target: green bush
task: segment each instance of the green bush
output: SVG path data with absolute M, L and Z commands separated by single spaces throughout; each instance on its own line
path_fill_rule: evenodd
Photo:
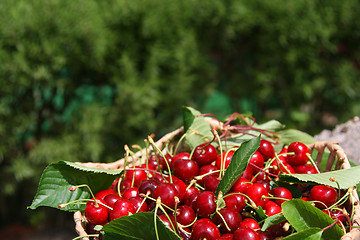
M 180 105 L 191 105 L 205 112 L 213 112 L 222 118 L 232 111 L 252 112 L 259 122 L 275 118 L 286 124 L 314 133 L 325 127 L 331 127 L 338 121 L 344 121 L 359 113 L 359 52 L 360 28 L 358 19 L 360 7 L 356 0 L 334 1 L 305 0 L 293 1 L 276 0 L 270 1 L 205 1 L 115 0 L 111 1 L 81 0 L 50 0 L 46 1 L 28 0 L 2 0 L 0 7 L 0 167 L 0 180 L 4 187 L 0 195 L 0 203 L 9 204 L 20 196 L 32 196 L 42 170 L 47 163 L 60 160 L 109 162 L 121 157 L 124 144 L 139 143 L 148 134 L 154 132 L 160 135 L 180 125 Z M 1 209 L 2 217 L 11 215 L 8 209 Z M 26 195 L 21 192 L 25 183 L 28 187 Z

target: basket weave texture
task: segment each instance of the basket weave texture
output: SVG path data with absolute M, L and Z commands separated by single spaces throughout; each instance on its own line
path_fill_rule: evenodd
M 337 142 L 331 141 L 320 141 L 322 142 L 317 142 L 308 146 L 311 154 L 315 149 L 318 153 L 315 162 L 319 169 L 321 165 L 322 158 L 326 150 L 329 150 L 330 153 L 327 160 L 326 167 L 326 171 L 331 171 L 332 165 L 333 167 L 335 163 L 335 170 L 343 169 L 347 169 L 351 168 L 351 166 L 344 151 Z M 360 210 L 359 197 L 355 189 L 351 188 L 352 192 L 352 197 L 350 200 L 349 205 L 354 204 L 354 213 L 352 221 L 352 230 L 344 235 L 340 240 L 355 240 L 360 239 Z M 125 159 L 121 159 L 111 163 L 77 163 L 84 166 L 91 167 L 106 169 L 119 169 L 123 167 Z M 85 229 L 86 219 L 82 212 L 79 211 L 74 213 L 75 229 L 79 236 L 83 236 L 87 235 Z M 159 149 L 163 149 L 164 144 L 175 137 L 183 132 L 183 127 L 181 127 L 172 132 L 168 133 L 156 142 L 155 143 Z M 137 158 L 143 155 L 146 149 L 144 149 L 136 153 L 134 157 Z M 219 127 L 219 123 L 217 122 L 210 121 L 211 127 Z M 89 237 L 83 237 L 82 240 L 89 240 Z M 152 150 L 151 145 L 148 150 Z

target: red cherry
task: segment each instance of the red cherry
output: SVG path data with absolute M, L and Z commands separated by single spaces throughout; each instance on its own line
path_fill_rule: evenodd
M 197 162 L 199 166 L 207 165 L 212 163 L 216 161 L 217 157 L 217 153 L 216 148 L 212 145 L 208 143 L 204 143 L 195 147 L 192 157 L 192 159 L 196 161 Z
M 219 228 L 221 232 L 226 233 L 232 233 L 238 228 L 240 224 L 242 219 L 240 213 L 231 209 L 224 208 L 220 210 L 219 211 L 214 217 L 213 221 Z M 227 224 L 228 228 L 226 227 Z
M 178 193 L 179 200 L 180 202 L 183 201 L 184 195 L 185 197 L 186 189 L 187 185 L 180 179 L 175 176 L 172 176 L 173 184 L 176 189 Z
M 160 182 L 155 179 L 148 179 L 140 182 L 138 187 L 139 193 L 147 194 L 149 191 L 151 197 L 153 192 L 160 183 Z
M 116 192 L 112 189 L 103 189 L 105 190 L 101 190 L 94 195 L 95 198 L 97 199 L 101 199 L 105 200 L 103 199 L 108 195 L 112 194 L 116 194 L 118 192 Z
M 274 157 L 275 153 L 275 151 L 273 145 L 268 141 L 264 139 L 260 140 L 260 145 L 257 151 L 260 152 L 263 157 L 265 161 L 268 161 L 268 159 L 272 159 Z
M 270 216 L 280 213 L 282 210 L 280 206 L 279 205 L 272 201 L 267 201 L 269 202 L 266 202 L 264 206 L 264 210 L 266 214 L 266 215 Z
M 147 175 L 146 171 L 142 170 L 136 170 L 137 168 L 141 168 L 139 167 L 135 167 L 135 170 L 126 170 L 125 173 L 124 180 L 133 181 L 133 177 L 134 178 L 134 182 L 133 186 L 138 186 L 138 184 L 142 181 L 147 179 Z
M 215 192 L 217 188 L 219 183 L 220 183 L 220 179 L 217 177 L 213 175 L 210 175 L 212 176 L 208 176 L 205 180 L 205 184 L 204 182 L 205 191 L 206 190 L 210 191 Z
M 290 165 L 295 166 L 302 165 L 306 164 L 306 163 L 309 159 L 308 157 L 309 151 L 308 147 L 304 144 L 300 142 L 292 142 L 288 147 L 288 153 L 293 152 L 296 154 L 292 155 L 288 155 L 287 157 L 287 161 Z
M 142 197 L 137 196 L 135 197 L 129 199 L 129 200 L 132 204 L 137 212 L 146 212 L 148 207 L 146 202 L 144 202 Z
M 199 192 L 199 191 L 196 187 L 192 186 L 188 187 L 188 185 L 185 191 L 185 195 L 184 193 L 183 200 L 184 204 L 188 205 L 190 205 L 186 203 L 188 203 L 188 199 L 190 199 L 192 195 Z
M 217 226 L 209 219 L 205 220 L 201 219 L 197 221 L 196 221 L 192 228 L 192 231 L 191 240 L 205 240 L 203 239 L 210 240 L 217 240 L 220 236 L 220 232 Z
M 149 169 L 153 169 L 154 170 L 159 169 L 158 164 L 160 165 L 160 169 L 164 170 L 168 170 L 167 167 L 168 169 L 166 162 L 169 164 L 170 169 L 172 169 L 173 162 L 173 158 L 168 154 L 165 155 L 165 160 L 161 155 L 157 154 L 151 154 L 148 159 L 148 163 Z
M 131 188 L 130 188 L 126 190 L 122 193 L 122 197 L 125 199 L 129 199 L 135 197 L 139 195 L 139 191 L 137 187 L 133 187 Z
M 169 218 L 164 214 L 160 215 L 158 215 L 161 220 L 162 220 L 164 224 L 173 230 L 174 230 L 174 227 L 172 226 L 175 226 L 175 221 L 174 217 L 170 215 Z M 170 221 L 169 219 L 170 217 Z
M 214 193 L 209 191 L 203 191 L 202 193 L 201 191 L 197 197 L 195 206 L 196 208 L 195 210 L 199 217 L 203 218 L 207 218 L 211 216 L 210 215 L 214 213 L 216 209 L 216 198 Z
M 240 227 L 249 228 L 255 231 L 260 230 L 260 227 L 257 221 L 251 218 L 246 218 L 241 222 Z
M 108 220 L 109 211 L 108 208 L 100 204 L 101 203 L 105 205 L 106 205 L 106 202 L 104 200 L 100 199 L 96 199 L 97 203 L 97 204 L 93 201 L 88 201 L 85 208 L 85 216 L 87 219 L 89 223 L 96 225 L 101 225 L 105 224 Z
M 200 192 L 199 190 L 195 192 L 187 197 L 186 198 L 184 202 L 184 204 L 189 206 L 193 208 L 195 211 L 196 209 L 196 202 L 197 198 L 201 192 L 201 190 Z
M 220 240 L 233 240 L 233 234 L 231 233 L 226 233 L 222 235 L 221 236 L 221 237 L 217 239 Z
M 162 203 L 166 205 L 171 208 L 174 208 L 175 204 L 175 200 L 176 196 L 178 199 L 179 195 L 178 192 L 173 184 L 167 183 L 162 183 L 154 190 L 153 194 L 153 198 L 158 199 L 156 198 L 160 198 Z
M 200 167 L 198 175 L 201 176 L 207 174 L 207 175 L 202 178 L 204 179 L 200 179 L 196 182 L 202 186 L 204 186 L 204 182 L 207 177 L 211 175 L 211 176 L 215 176 L 218 177 L 219 175 L 219 168 L 217 166 L 213 165 L 205 165 Z M 212 173 L 213 172 L 215 173 Z
M 319 202 L 315 202 L 315 206 L 316 206 L 321 209 L 323 209 L 327 207 L 329 207 L 336 203 L 338 199 L 338 195 L 337 191 L 333 188 L 329 186 L 323 185 L 315 185 L 310 191 L 310 199 L 313 201 L 319 201 Z M 323 204 L 319 203 L 320 202 L 324 203 Z
M 226 205 L 226 208 L 231 209 L 240 213 L 245 207 L 246 205 L 245 201 L 246 197 L 240 194 L 236 194 L 236 192 L 230 192 L 229 195 L 224 196 L 224 200 Z M 233 193 L 235 194 L 232 194 Z
M 199 169 L 199 167 L 196 161 L 187 159 L 179 159 L 177 160 L 176 160 L 173 166 L 173 172 L 175 176 L 179 178 L 185 182 L 189 182 L 191 180 L 197 175 L 198 175 Z
M 264 204 L 270 199 L 264 198 L 263 197 L 263 196 L 268 197 L 268 192 L 265 187 L 261 184 L 257 183 L 253 183 L 255 184 L 250 185 L 246 192 L 245 193 L 256 205 L 257 206 L 264 206 Z
M 114 220 L 123 216 L 129 216 L 130 214 L 134 214 L 136 211 L 133 205 L 129 200 L 125 199 L 121 199 L 115 202 L 115 203 L 112 211 L 110 211 L 109 218 L 110 221 Z
M 178 207 L 176 211 L 176 218 L 177 222 L 184 226 L 189 225 L 196 219 L 196 214 L 194 210 L 190 206 L 184 205 L 182 205 Z
M 256 151 L 252 156 L 249 162 L 248 168 L 249 167 L 251 168 L 253 173 L 255 173 L 259 172 L 259 169 L 263 168 L 264 163 L 264 159 L 260 152 Z
M 290 200 L 294 197 L 292 197 L 292 193 L 287 189 L 283 187 L 276 187 L 272 189 L 271 188 L 270 192 L 273 196 L 277 198 L 281 198 Z M 274 199 L 272 200 L 280 206 L 281 206 L 282 203 L 286 201 L 287 200 L 278 199 Z
M 235 151 L 234 150 L 230 150 L 226 152 L 222 152 L 224 153 L 218 155 L 216 161 L 215 165 L 216 165 L 220 170 L 222 166 L 222 162 L 223 162 L 223 166 L 225 170 L 226 169 L 230 163 L 230 162 Z
M 249 228 L 239 227 L 234 233 L 234 240 L 260 240 L 260 239 L 256 232 L 253 230 Z
M 295 166 L 294 169 L 296 173 L 301 174 L 316 174 L 318 173 L 315 167 L 310 165 L 298 165 L 300 166 Z
M 117 200 L 121 199 L 122 198 L 118 195 L 120 194 L 114 193 L 116 194 L 110 194 L 106 196 L 105 196 L 104 200 L 109 207 L 113 208 L 114 205 Z
M 249 186 L 251 185 L 250 180 L 246 179 L 248 178 L 240 177 L 234 184 L 231 189 L 231 191 L 236 192 L 238 192 L 245 193 Z

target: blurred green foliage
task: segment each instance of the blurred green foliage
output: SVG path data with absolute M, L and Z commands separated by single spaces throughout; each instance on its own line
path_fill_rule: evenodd
M 28 206 L 34 194 L 41 172 L 48 163 L 60 160 L 109 162 L 121 157 L 124 144 L 140 143 L 147 134 L 154 132 L 160 135 L 180 125 L 180 106 L 191 105 L 205 112 L 211 112 L 223 117 L 233 111 L 242 112 L 252 112 L 259 122 L 274 118 L 288 125 L 304 129 L 312 133 L 353 117 L 360 111 L 360 87 L 359 74 L 360 6 L 358 0 L 304 0 L 288 1 L 282 0 L 262 1 L 228 0 L 224 1 L 186 0 L 182 1 L 170 0 L 105 0 L 46 0 L 2 0 L 0 6 L 0 179 L 3 189 L 0 193 L 0 203 L 4 206 L 11 204 Z M 24 217 L 23 209 L 0 208 L 1 222 Z M 20 197 L 25 199 L 26 203 L 20 203 Z

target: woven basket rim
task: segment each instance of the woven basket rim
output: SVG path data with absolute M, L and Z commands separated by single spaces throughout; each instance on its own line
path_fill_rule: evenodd
M 321 162 L 322 154 L 328 149 L 330 153 L 328 161 L 332 161 L 327 165 L 332 166 L 334 161 L 337 159 L 338 163 L 335 169 L 347 169 L 352 168 L 344 150 L 340 146 L 338 142 L 334 141 L 318 141 L 314 143 L 307 146 L 311 153 L 315 148 L 318 152 L 318 156 L 315 162 L 319 167 Z M 360 228 L 356 228 L 360 225 L 360 210 L 359 197 L 355 188 L 355 186 L 351 188 L 352 190 L 352 195 L 353 203 L 355 204 L 354 211 L 353 221 L 352 222 L 355 227 L 349 232 L 342 236 L 341 240 L 349 240 L 360 239 Z M 89 240 L 89 238 L 85 237 L 87 234 L 84 228 L 84 224 L 86 221 L 86 219 L 82 212 L 78 211 L 73 214 L 75 225 L 75 229 L 79 236 L 85 236 L 81 240 Z M 125 159 L 123 158 L 111 163 L 94 163 L 90 162 L 84 163 L 78 162 L 76 163 L 84 166 L 91 167 L 107 169 L 118 169 L 123 166 Z M 162 146 L 168 141 L 172 139 L 183 132 L 184 128 L 181 127 L 165 135 L 154 143 L 162 150 Z M 211 119 L 207 119 L 212 127 L 217 127 L 221 128 L 223 124 Z M 143 155 L 145 151 L 153 150 L 150 145 L 148 149 L 144 149 L 135 153 L 135 157 L 139 157 Z

